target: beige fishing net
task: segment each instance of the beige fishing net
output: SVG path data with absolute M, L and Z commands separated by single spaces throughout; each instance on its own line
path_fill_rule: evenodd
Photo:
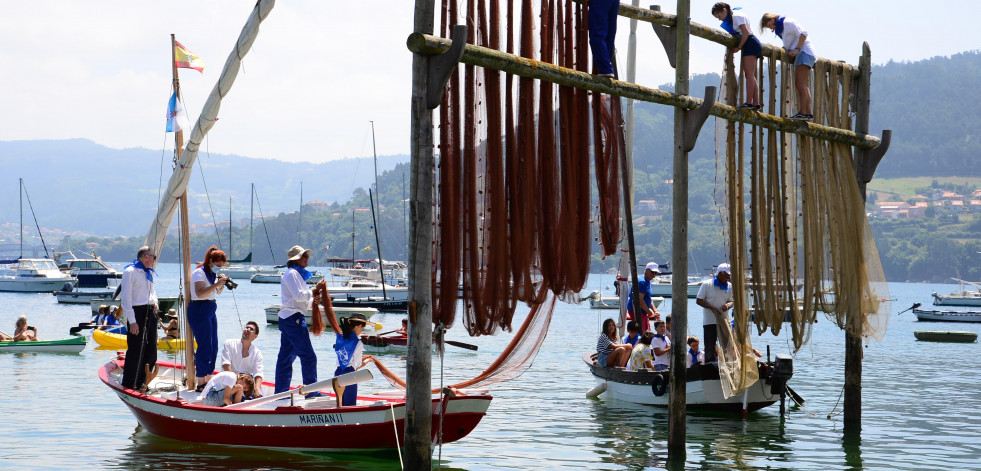
M 854 336 L 879 339 L 884 335 L 890 309 L 888 288 L 867 219 L 864 200 L 857 183 L 850 146 L 716 119 L 717 159 L 716 198 L 726 239 L 734 293 L 733 324 L 719 323 L 719 368 L 726 397 L 739 393 L 759 378 L 749 332 L 749 323 L 754 322 L 760 335 L 767 330 L 777 336 L 787 324 L 795 351 L 808 341 L 819 311 L 824 311 L 829 319 Z M 820 60 L 813 69 L 814 123 L 851 130 L 850 107 L 854 80 Z M 789 116 L 797 111 L 797 95 L 793 85 L 794 65 L 772 59 L 758 63 L 760 90 L 768 115 Z M 733 106 L 743 101 L 738 92 L 744 87 L 736 81 L 732 60 L 728 56 L 718 100 Z

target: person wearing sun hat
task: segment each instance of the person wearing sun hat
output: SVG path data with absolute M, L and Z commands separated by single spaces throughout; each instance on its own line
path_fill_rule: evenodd
M 300 357 L 303 384 L 317 383 L 317 357 L 311 342 L 305 316 L 312 305 L 313 294 L 305 281 L 313 274 L 306 270 L 312 250 L 296 245 L 287 251 L 287 269 L 281 277 L 281 304 L 279 314 L 279 328 L 281 335 L 280 348 L 276 364 L 275 383 L 275 394 L 289 390 L 293 372 L 293 364 L 296 358 Z M 320 392 L 314 392 L 307 396 L 319 396 Z
M 320 281 L 314 289 L 314 298 L 322 302 L 327 319 L 336 336 L 333 347 L 337 356 L 337 366 L 334 373 L 335 377 L 360 369 L 376 360 L 373 356 L 363 354 L 363 344 L 361 340 L 361 336 L 368 322 L 366 316 L 360 313 L 355 313 L 350 316 L 338 319 L 331 303 L 325 281 Z M 339 406 L 351 406 L 357 404 L 357 384 L 345 386 L 340 386 L 335 383 L 334 388 Z M 313 316 L 320 316 L 320 311 L 315 303 Z
M 660 272 L 658 264 L 654 262 L 651 262 L 646 265 L 644 275 L 642 279 L 638 280 L 638 292 L 641 297 L 641 303 L 642 315 L 638 316 L 634 316 L 633 290 L 629 290 L 627 300 L 627 306 L 628 316 L 637 321 L 640 329 L 640 334 L 651 330 L 650 319 L 652 317 L 656 320 L 660 319 L 660 314 L 654 306 L 652 301 L 653 291 L 651 282 Z
M 700 287 L 696 299 L 696 305 L 703 307 L 703 331 L 705 343 L 704 358 L 705 363 L 716 362 L 717 324 L 721 322 L 729 322 L 728 311 L 733 307 L 733 295 L 730 281 L 731 269 L 728 263 L 720 263 L 716 269 L 716 274 L 710 279 L 704 281 Z

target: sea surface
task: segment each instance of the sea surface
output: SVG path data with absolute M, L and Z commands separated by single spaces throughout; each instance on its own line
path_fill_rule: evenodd
M 594 348 L 601 321 L 616 312 L 558 303 L 547 337 L 533 365 L 520 378 L 491 387 L 494 398 L 487 415 L 469 437 L 434 450 L 434 468 L 470 470 L 523 469 L 861 469 L 981 469 L 981 374 L 978 366 L 981 344 L 929 343 L 915 340 L 913 330 L 962 330 L 981 332 L 981 324 L 923 323 L 904 310 L 916 302 L 931 305 L 930 292 L 949 293 L 956 285 L 890 283 L 893 312 L 883 341 L 871 341 L 865 350 L 863 381 L 863 429 L 860 434 L 844 434 L 841 424 L 845 334 L 822 315 L 809 343 L 796 353 L 791 386 L 808 401 L 805 407 L 790 407 L 782 418 L 776 404 L 746 417 L 688 414 L 685 462 L 667 462 L 667 412 L 663 409 L 584 397 L 594 382 L 580 356 Z M 92 340 L 80 354 L 0 353 L 0 469 L 400 469 L 398 453 L 332 454 L 302 453 L 190 443 L 156 437 L 138 429 L 136 420 L 122 403 L 97 377 L 97 369 L 116 355 L 113 350 L 97 350 Z M 272 380 L 279 339 L 277 327 L 265 323 L 263 308 L 278 303 L 279 286 L 243 282 L 238 289 L 218 298 L 219 339 L 239 337 L 244 321 L 257 320 L 262 328 L 257 343 L 265 357 L 266 377 Z M 27 315 L 43 339 L 65 338 L 69 328 L 90 319 L 89 306 L 59 305 L 51 294 L 0 293 L 0 330 L 10 333 L 19 314 Z M 443 360 L 433 359 L 433 385 L 452 384 L 475 376 L 493 361 L 513 336 L 509 333 L 470 339 L 460 324 L 448 332 L 448 339 L 480 345 L 477 353 L 449 347 Z M 327 336 L 313 337 L 321 378 L 331 375 L 337 363 Z M 752 338 L 755 347 L 764 352 L 791 353 L 792 344 L 785 332 L 776 337 L 769 333 Z M 159 295 L 176 295 L 179 287 L 177 265 L 160 266 Z M 598 289 L 611 296 L 611 275 L 593 275 L 583 293 Z M 403 315 L 381 313 L 371 320 L 382 322 L 386 331 L 398 328 Z M 404 376 L 405 358 L 397 355 L 381 355 L 384 364 Z M 689 300 L 691 331 L 701 337 L 701 311 Z M 361 386 L 362 391 L 391 389 L 386 381 L 379 379 Z M 519 326 L 527 310 L 520 310 L 513 325 Z M 670 299 L 660 310 L 670 311 Z M 294 379 L 300 378 L 298 360 Z

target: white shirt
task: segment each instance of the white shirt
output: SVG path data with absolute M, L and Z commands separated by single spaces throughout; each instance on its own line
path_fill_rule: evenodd
M 234 386 L 237 382 L 238 378 L 237 373 L 223 371 L 212 377 L 212 379 L 206 384 L 199 397 L 204 399 L 212 389 L 223 389 Z
M 121 283 L 120 303 L 124 313 L 129 323 L 136 324 L 137 322 L 133 308 L 134 306 L 153 305 L 159 303 L 155 291 L 154 283 L 146 279 L 146 273 L 141 269 L 132 266 L 125 269 L 122 276 Z
M 197 294 L 196 282 L 203 282 L 209 287 L 214 284 L 207 280 L 207 275 L 204 270 L 204 266 L 197 268 L 193 271 L 191 276 L 192 288 L 190 289 L 192 301 L 203 300 L 215 300 L 216 290 L 210 291 L 207 296 L 199 297 Z
M 745 15 L 733 9 L 732 14 L 732 21 L 733 27 L 738 33 L 743 34 L 741 27 L 741 25 L 746 25 L 750 35 L 753 35 L 753 30 L 748 17 Z
M 312 307 L 313 294 L 300 274 L 295 270 L 287 269 L 282 276 L 281 281 L 281 306 L 278 315 L 282 320 L 296 313 L 302 313 L 305 315 Z
M 808 33 L 797 21 L 786 17 L 783 24 L 784 28 L 782 35 L 783 47 L 788 51 L 796 49 L 798 45 L 800 36 L 803 35 L 808 36 L 800 52 L 803 52 L 817 59 L 817 56 L 813 49 Z
M 661 365 L 670 366 L 670 350 L 661 355 L 656 355 L 656 349 L 664 350 L 671 345 L 670 337 L 665 335 L 663 341 L 660 337 L 656 336 L 652 339 L 651 348 L 652 353 L 654 353 L 654 365 Z
M 697 354 L 697 364 L 704 364 L 704 350 L 699 350 Z M 687 367 L 692 367 L 693 363 L 693 359 L 690 352 L 686 352 L 687 363 Z
M 229 365 L 232 372 L 248 374 L 252 376 L 263 376 L 263 368 L 262 355 L 258 348 L 253 344 L 250 345 L 247 357 L 242 356 L 242 339 L 227 339 L 224 344 L 221 356 L 221 365 Z
M 719 307 L 729 302 L 733 302 L 732 287 L 731 283 L 728 283 L 730 290 L 724 290 L 714 285 L 715 277 L 703 281 L 696 297 L 705 301 L 712 306 Z M 716 325 L 716 317 L 713 311 L 703 307 L 703 325 Z M 727 311 L 723 311 L 723 314 L 727 315 Z

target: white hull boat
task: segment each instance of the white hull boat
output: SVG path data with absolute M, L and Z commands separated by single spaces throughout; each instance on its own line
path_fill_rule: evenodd
M 241 265 L 229 265 L 219 269 L 219 273 L 224 274 L 233 279 L 251 280 L 252 276 L 256 274 L 259 270 L 253 266 Z
M 260 270 L 253 274 L 250 279 L 252 283 L 273 284 L 277 284 L 281 283 L 281 279 L 284 272 L 277 270 L 270 271 L 266 270 Z M 310 285 L 314 285 L 325 278 L 324 276 L 316 272 L 314 272 L 312 276 L 305 282 Z
M 966 290 L 955 291 L 947 295 L 940 295 L 935 292 L 932 293 L 934 300 L 933 304 L 943 306 L 956 306 L 981 307 L 981 290 L 970 291 Z
M 724 397 L 718 370 L 714 365 L 697 365 L 687 370 L 686 401 L 688 409 L 741 413 L 755 411 L 773 404 L 780 400 L 781 392 L 786 392 L 786 384 L 792 375 L 792 359 L 785 355 L 777 355 L 776 368 L 760 361 L 760 380 L 753 384 L 742 393 L 728 398 Z M 600 397 L 634 403 L 650 405 L 667 408 L 669 404 L 669 371 L 656 372 L 645 369 L 634 373 L 620 368 L 601 367 L 596 362 L 596 353 L 592 352 L 583 356 L 583 360 L 590 369 L 597 385 L 591 392 L 598 392 Z M 781 374 L 770 374 L 776 370 Z
M 39 293 L 43 292 L 52 293 L 62 289 L 67 282 L 74 286 L 78 280 L 74 277 L 66 274 L 59 270 L 52 259 L 32 259 L 20 258 L 0 267 L 0 292 L 20 292 Z
M 936 321 L 959 322 L 981 322 L 981 311 L 963 311 L 941 310 L 929 310 L 913 309 L 913 312 L 919 321 Z

